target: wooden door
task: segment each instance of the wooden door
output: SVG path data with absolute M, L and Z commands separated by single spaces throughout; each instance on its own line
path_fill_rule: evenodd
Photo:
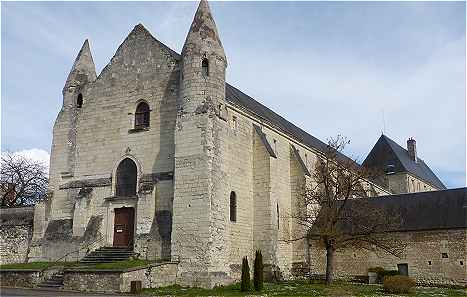
M 132 247 L 133 243 L 134 219 L 134 208 L 114 208 L 115 213 L 114 226 L 114 233 L 113 246 L 120 247 Z

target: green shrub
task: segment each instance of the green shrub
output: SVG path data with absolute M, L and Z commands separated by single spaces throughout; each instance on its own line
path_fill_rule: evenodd
M 403 293 L 409 293 L 411 290 L 415 285 L 415 281 L 409 277 L 407 276 L 398 275 L 394 276 L 389 276 L 385 277 L 383 283 L 383 287 L 385 292 L 398 294 Z
M 379 274 L 379 272 L 384 271 L 385 269 L 381 267 L 373 267 L 371 268 L 370 269 L 369 267 L 368 272 L 373 272 Z
M 241 284 L 241 292 L 250 291 L 251 284 L 250 275 L 250 271 L 247 257 L 244 257 L 242 261 L 242 265 Z
M 257 250 L 255 254 L 254 271 L 253 281 L 254 285 L 254 289 L 257 291 L 261 291 L 263 288 L 263 267 L 262 254 L 260 250 Z
M 399 274 L 398 270 L 385 270 L 384 268 L 380 267 L 373 267 L 368 269 L 368 272 L 373 272 L 377 274 L 377 277 L 376 282 L 378 283 L 382 283 L 385 277 L 399 275 Z
M 399 271 L 397 270 L 386 270 L 382 271 L 379 275 L 380 276 L 382 280 L 386 277 L 389 276 L 394 276 L 399 275 Z

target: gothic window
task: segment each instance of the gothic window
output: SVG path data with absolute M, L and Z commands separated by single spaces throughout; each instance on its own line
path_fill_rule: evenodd
M 209 63 L 208 59 L 204 58 L 202 61 L 202 73 L 204 77 L 210 76 L 209 75 Z
M 137 172 L 137 167 L 134 161 L 128 158 L 123 159 L 117 167 L 116 176 L 116 196 L 136 196 Z
M 230 195 L 230 221 L 232 222 L 236 222 L 237 214 L 237 206 L 236 195 L 234 191 L 232 191 Z
M 77 100 L 76 104 L 77 108 L 81 108 L 83 104 L 83 97 L 81 93 L 80 93 L 77 98 Z
M 137 106 L 135 114 L 135 128 L 144 128 L 149 127 L 150 121 L 150 111 L 149 106 L 146 102 L 142 102 L 137 105 Z

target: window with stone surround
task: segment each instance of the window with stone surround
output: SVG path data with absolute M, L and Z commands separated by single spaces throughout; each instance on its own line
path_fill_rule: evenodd
M 202 73 L 204 77 L 208 77 L 209 75 L 209 62 L 207 58 L 204 58 L 202 61 Z
M 232 222 L 236 222 L 237 218 L 237 205 L 236 194 L 233 190 L 230 194 L 230 221 Z
M 121 161 L 117 168 L 116 175 L 116 190 L 115 195 L 119 197 L 129 197 L 136 196 L 137 174 L 137 167 L 134 161 L 129 158 L 125 158 L 125 159 Z
M 147 128 L 150 124 L 150 112 L 149 105 L 145 102 L 143 101 L 138 104 L 136 109 L 135 116 L 135 129 Z

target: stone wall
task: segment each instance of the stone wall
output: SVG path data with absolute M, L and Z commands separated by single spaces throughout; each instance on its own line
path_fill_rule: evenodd
M 25 207 L 23 208 L 16 208 L 0 209 L 0 264 L 17 263 L 23 263 L 28 261 L 29 247 L 32 236 L 33 229 L 34 207 Z
M 390 175 L 386 176 L 388 188 L 395 194 L 406 193 L 433 191 L 437 190 L 436 188 L 417 177 L 413 175 L 408 173 L 403 172 L 401 173 L 397 173 Z
M 32 288 L 36 287 L 44 278 L 42 273 L 38 270 L 6 270 L 2 269 L 0 272 L 0 285 L 3 287 L 13 287 Z
M 68 269 L 64 271 L 64 288 L 68 290 L 75 290 L 93 292 L 103 292 L 107 293 L 124 292 L 130 292 L 131 285 L 131 281 L 142 281 L 142 288 L 152 288 L 172 285 L 176 284 L 177 268 L 177 263 L 163 263 L 139 268 L 135 268 L 124 270 L 90 270 Z
M 54 126 L 49 186 L 51 201 L 48 212 L 42 209 L 34 235 L 35 260 L 52 260 L 51 255 L 62 256 L 64 251 L 76 250 L 83 247 L 91 241 L 99 241 L 92 248 L 113 245 L 114 209 L 122 207 L 135 207 L 135 252 L 145 259 L 169 259 L 170 253 L 173 189 L 174 151 L 174 137 L 179 77 L 178 60 L 171 51 L 161 44 L 141 25 L 137 25 L 120 46 L 111 61 L 99 75 L 79 86 L 78 90 L 64 88 L 64 104 Z M 118 164 L 125 158 L 131 158 L 137 165 L 137 199 L 114 199 L 116 182 L 115 175 Z M 150 106 L 150 126 L 144 129 L 135 129 L 135 108 L 143 100 Z M 59 222 L 64 221 L 71 224 L 66 240 L 48 240 L 48 230 Z M 95 226 L 93 236 L 85 239 L 88 228 L 96 217 L 102 218 Z M 83 51 L 90 57 L 89 46 L 86 42 L 77 59 L 83 59 Z M 75 103 L 78 93 L 82 95 L 83 103 L 79 108 Z M 73 142 L 73 152 L 68 149 L 69 141 Z M 88 68 L 94 67 L 88 56 Z M 73 136 L 70 141 L 70 132 Z
M 366 250 L 348 249 L 338 250 L 336 254 L 336 276 L 346 278 L 357 275 L 367 275 L 368 268 L 375 267 L 382 267 L 389 270 L 398 270 L 397 264 L 407 264 L 409 276 L 414 278 L 418 283 L 428 284 L 467 285 L 466 246 L 467 238 L 467 230 L 463 229 L 457 230 L 440 230 L 408 232 L 389 233 L 389 236 L 401 241 L 405 244 L 404 251 L 401 258 L 396 257 L 381 251 L 371 252 Z M 325 257 L 326 253 L 324 249 L 319 247 L 318 242 L 312 242 L 311 247 L 312 273 L 319 274 L 325 274 Z

